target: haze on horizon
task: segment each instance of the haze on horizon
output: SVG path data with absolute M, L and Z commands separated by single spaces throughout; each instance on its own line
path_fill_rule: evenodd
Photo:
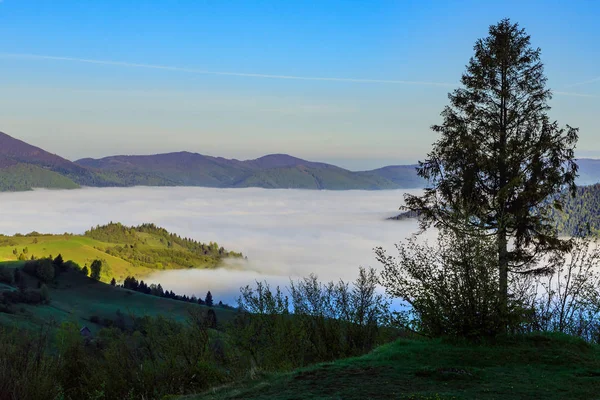
M 70 159 L 126 154 L 149 154 L 184 150 L 228 158 L 249 159 L 272 153 L 286 153 L 310 160 L 328 162 L 354 170 L 376 168 L 384 165 L 413 163 L 425 156 L 436 136 L 428 127 L 438 122 L 449 91 L 459 86 L 459 78 L 471 54 L 475 38 L 485 36 L 488 26 L 507 16 L 528 30 L 534 46 L 541 47 L 550 89 L 554 89 L 551 117 L 580 128 L 578 157 L 600 157 L 595 119 L 600 103 L 600 55 L 597 51 L 600 34 L 597 25 L 600 3 L 581 1 L 561 3 L 507 1 L 501 4 L 477 2 L 407 2 L 385 1 L 357 3 L 326 1 L 310 4 L 293 1 L 275 5 L 244 2 L 210 2 L 180 1 L 177 6 L 153 0 L 136 6 L 114 0 L 85 4 L 71 0 L 50 3 L 31 0 L 5 0 L 0 2 L 0 37 L 11 39 L 0 42 L 0 84 L 4 90 L 0 99 L 0 131 Z
M 241 287 L 251 284 L 256 280 L 268 280 L 271 284 L 288 285 L 290 278 L 301 278 L 315 272 L 322 280 L 355 280 L 359 266 L 379 268 L 373 251 L 374 247 L 383 246 L 393 252 L 393 244 L 418 231 L 417 221 L 385 221 L 387 217 L 396 215 L 403 202 L 403 193 L 419 193 L 419 190 L 345 191 L 245 188 L 241 189 L 224 189 L 189 187 L 135 187 L 131 188 L 88 188 L 69 191 L 61 190 L 37 190 L 28 192 L 0 193 L 0 200 L 4 206 L 0 208 L 0 234 L 11 235 L 30 232 L 82 234 L 91 227 L 117 221 L 130 226 L 151 222 L 183 237 L 188 237 L 203 242 L 215 241 L 229 250 L 242 251 L 249 261 L 232 269 L 224 268 L 209 270 L 172 270 L 143 278 L 147 281 L 156 282 L 178 293 L 203 295 L 210 289 L 217 299 L 234 305 Z

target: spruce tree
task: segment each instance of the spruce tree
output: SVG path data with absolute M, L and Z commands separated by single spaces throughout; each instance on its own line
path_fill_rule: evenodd
M 208 291 L 205 298 L 205 304 L 210 307 L 214 306 L 213 305 L 213 297 L 210 291 Z
M 405 195 L 406 209 L 421 213 L 421 229 L 434 226 L 495 237 L 501 313 L 506 317 L 508 298 L 508 274 L 534 272 L 533 262 L 542 254 L 552 250 L 567 251 L 571 245 L 569 241 L 559 239 L 549 214 L 551 210 L 561 208 L 561 198 L 557 194 L 567 189 L 574 195 L 577 169 L 574 159 L 574 150 L 578 136 L 578 129 L 568 126 L 562 128 L 547 115 L 552 94 L 546 86 L 547 80 L 540 57 L 540 49 L 531 47 L 529 35 L 515 23 L 505 19 L 490 27 L 488 36 L 475 42 L 474 52 L 461 79 L 462 86 L 449 94 L 450 105 L 442 111 L 443 122 L 431 128 L 440 135 L 424 162 L 419 162 L 418 174 L 429 182 L 422 196 Z

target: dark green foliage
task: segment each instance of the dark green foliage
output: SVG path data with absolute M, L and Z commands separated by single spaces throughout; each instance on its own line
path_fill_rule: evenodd
M 147 285 L 143 280 L 139 281 L 134 277 L 128 275 L 123 282 L 123 288 L 131 290 L 149 295 L 168 298 L 171 299 L 191 303 L 196 303 L 204 305 L 208 305 L 203 300 L 194 298 L 196 296 L 189 297 L 186 295 L 180 295 L 168 290 L 164 290 L 161 284 L 155 284 Z M 232 308 L 220 302 L 218 307 L 227 308 Z M 211 308 L 212 306 L 212 293 L 210 296 Z
M 54 357 L 48 357 L 48 346 L 51 339 L 48 327 L 36 333 L 25 331 L 20 331 L 0 326 L 0 398 L 5 399 L 33 400 L 54 399 L 60 398 L 60 387 L 56 385 L 55 376 L 56 369 L 60 364 L 60 360 Z
M 558 231 L 564 235 L 575 236 L 579 237 L 589 235 L 599 236 L 600 232 L 600 184 L 589 186 L 577 187 L 576 195 L 573 197 L 567 195 L 563 196 L 563 211 L 554 210 L 551 215 L 557 226 Z
M 103 265 L 101 260 L 94 260 L 91 265 L 90 268 L 91 271 L 90 278 L 94 280 L 100 280 L 102 268 Z
M 111 283 L 111 286 L 116 286 L 116 281 L 114 277 L 111 279 L 110 285 Z
M 19 291 L 8 291 L 2 292 L 2 295 L 0 297 L 2 303 L 9 304 L 13 304 L 22 303 L 34 305 L 45 303 L 47 303 L 51 300 L 46 286 L 43 283 L 39 290 L 32 289 L 28 289 L 22 286 Z M 44 287 L 46 288 L 44 294 L 41 289 Z
M 163 318 L 136 318 L 130 330 L 115 328 L 104 329 L 91 338 L 82 337 L 78 326 L 66 322 L 57 332 L 52 349 L 49 345 L 49 338 L 15 332 L 15 336 L 0 329 L 0 387 L 2 395 L 13 394 L 22 400 L 67 399 L 87 399 L 92 398 L 115 399 L 134 398 L 159 399 L 168 394 L 190 394 L 226 382 L 234 364 L 226 370 L 223 363 L 228 361 L 227 348 L 217 358 L 213 353 L 205 320 L 206 316 L 197 312 L 191 314 L 188 322 L 184 324 Z M 20 336 L 20 342 L 15 339 Z
M 56 274 L 55 266 L 51 258 L 42 258 L 40 259 L 27 261 L 23 267 L 24 271 L 39 278 L 43 282 L 48 283 L 53 281 Z
M 207 327 L 212 329 L 216 329 L 217 327 L 217 317 L 215 312 L 213 309 L 209 309 L 206 316 L 205 322 Z
M 40 288 L 40 291 L 41 301 L 46 304 L 50 303 L 50 299 L 51 300 L 48 288 L 46 285 L 47 284 L 42 284 Z
M 60 270 L 64 270 L 64 261 L 61 254 L 57 254 L 59 255 L 53 260 L 54 265 Z
M 421 242 L 414 237 L 404 244 L 397 245 L 399 257 L 388 256 L 382 248 L 376 248 L 377 259 L 383 264 L 382 284 L 390 296 L 401 299 L 408 307 L 398 313 L 400 323 L 408 329 L 430 337 L 448 336 L 478 340 L 485 337 L 493 337 L 504 329 L 502 322 L 498 284 L 498 269 L 489 267 L 495 263 L 495 242 L 492 238 L 458 234 L 449 230 L 441 230 L 438 235 L 437 242 L 432 245 Z M 509 328 L 516 329 L 525 322 L 521 317 L 524 301 L 514 293 L 509 302 Z
M 12 269 L 4 268 L 0 267 L 0 281 L 1 283 L 5 283 L 9 285 L 11 285 L 15 283 L 15 274 Z
M 443 123 L 432 128 L 441 135 L 424 162 L 419 162 L 418 173 L 429 182 L 423 196 L 405 195 L 408 209 L 421 213 L 421 226 L 426 228 L 432 225 L 443 226 L 458 230 L 476 230 L 478 234 L 494 234 L 497 240 L 496 265 L 499 271 L 499 287 L 503 305 L 508 302 L 508 275 L 540 253 L 555 249 L 568 250 L 568 242 L 559 240 L 549 215 L 551 208 L 560 208 L 560 199 L 550 203 L 546 200 L 566 188 L 574 192 L 577 167 L 574 161 L 574 149 L 578 136 L 577 129 L 569 126 L 563 129 L 549 119 L 547 112 L 551 93 L 545 86 L 547 81 L 540 58 L 540 50 L 531 47 L 530 38 L 522 28 L 506 19 L 489 28 L 489 36 L 476 42 L 475 51 L 461 80 L 463 86 L 449 95 L 450 103 L 442 113 Z M 514 238 L 514 247 L 508 247 L 509 238 Z
M 384 326 L 388 319 L 387 304 L 381 296 L 375 293 L 377 278 L 374 270 L 361 269 L 358 280 L 351 285 L 343 282 L 322 284 L 313 275 L 290 285 L 291 303 L 278 287 L 273 292 L 267 283 L 257 282 L 255 288 L 243 287 L 238 308 L 248 312 L 240 314 L 231 328 L 231 335 L 237 346 L 241 348 L 259 368 L 270 370 L 286 370 L 322 361 L 329 361 L 370 351 L 376 345 L 391 339 L 390 335 L 393 331 Z
M 78 264 L 71 260 L 67 260 L 69 261 L 64 262 L 63 267 L 68 270 L 70 270 L 81 271 L 81 267 Z
M 89 276 L 89 270 L 86 264 L 81 270 L 81 273 L 85 276 Z
M 212 307 L 213 305 L 213 299 L 212 295 L 210 291 L 207 292 L 207 293 L 204 301 L 207 306 Z

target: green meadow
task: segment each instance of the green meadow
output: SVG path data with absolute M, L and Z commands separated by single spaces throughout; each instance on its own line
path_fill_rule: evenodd
M 33 232 L 26 235 L 0 236 L 0 261 L 22 261 L 61 254 L 64 260 L 72 260 L 82 267 L 91 265 L 96 258 L 104 262 L 100 281 L 109 282 L 113 278 L 121 282 L 128 276 L 139 278 L 160 270 L 199 268 L 217 268 L 225 257 L 233 257 L 240 258 L 242 254 L 228 251 L 214 243 L 204 244 L 168 232 L 151 224 L 146 224 L 135 227 L 129 227 L 116 223 L 93 228 L 82 235 L 63 234 L 59 235 L 50 235 Z

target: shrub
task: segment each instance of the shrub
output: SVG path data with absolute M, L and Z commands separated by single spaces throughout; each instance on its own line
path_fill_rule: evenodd
M 45 304 L 49 304 L 51 299 L 50 296 L 49 290 L 45 283 L 41 285 L 40 291 L 41 301 Z
M 63 267 L 66 271 L 67 270 L 81 271 L 81 266 L 75 262 L 71 260 L 67 260 L 69 261 L 64 262 Z
M 48 283 L 54 279 L 55 275 L 55 270 L 53 262 L 50 258 L 43 258 L 36 260 L 31 260 L 25 263 L 23 270 L 27 273 L 31 275 L 35 276 L 42 281 Z
M 495 335 L 504 331 L 499 313 L 500 307 L 498 280 L 493 239 L 485 237 L 459 234 L 445 229 L 438 233 L 437 245 L 431 246 L 426 243 L 421 243 L 414 237 L 404 244 L 396 245 L 399 255 L 397 259 L 387 255 L 383 249 L 376 248 L 377 259 L 383 264 L 382 283 L 389 295 L 401 299 L 409 306 L 407 310 L 400 313 L 400 322 L 408 328 L 429 336 L 450 336 L 472 338 Z M 513 309 L 517 308 L 515 303 Z
M 49 302 L 49 295 L 47 292 L 47 286 L 46 289 L 46 298 L 44 298 L 44 294 L 43 294 L 41 289 L 39 290 L 26 290 L 23 295 L 22 298 L 22 302 L 33 305 L 38 304 Z M 46 286 L 44 285 L 43 284 L 42 288 Z
M 13 271 L 11 269 L 0 267 L 0 282 L 12 285 L 14 284 L 15 278 Z
M 55 276 L 55 270 L 54 265 L 49 258 L 44 258 L 37 261 L 36 272 L 36 276 L 42 281 L 47 283 L 52 281 Z

